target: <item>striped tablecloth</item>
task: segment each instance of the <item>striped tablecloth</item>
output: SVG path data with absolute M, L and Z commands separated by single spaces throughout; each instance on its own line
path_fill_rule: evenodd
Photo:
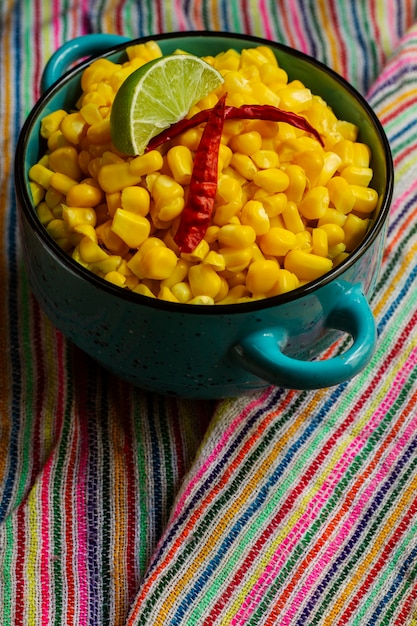
M 409 0 L 233 0 L 2 0 L 0 4 L 0 154 L 0 625 L 228 625 L 417 625 L 417 235 L 417 1 Z M 379 339 L 376 354 L 365 371 L 349 383 L 313 393 L 273 388 L 242 399 L 213 402 L 166 399 L 134 389 L 103 371 L 71 345 L 50 324 L 31 295 L 22 263 L 13 190 L 13 156 L 19 129 L 38 96 L 41 71 L 53 51 L 68 39 L 90 32 L 112 32 L 132 37 L 186 29 L 208 29 L 250 33 L 283 42 L 319 58 L 351 81 L 367 97 L 386 129 L 395 161 L 396 184 L 381 277 L 371 304 L 377 320 Z

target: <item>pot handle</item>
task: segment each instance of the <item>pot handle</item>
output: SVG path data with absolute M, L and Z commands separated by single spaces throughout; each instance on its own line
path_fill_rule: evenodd
M 116 46 L 129 41 L 129 38 L 120 35 L 101 33 L 97 33 L 77 37 L 67 42 L 55 51 L 48 61 L 44 69 L 41 80 L 41 91 L 44 92 L 58 80 L 74 62 L 80 61 L 84 58 L 109 51 Z
M 375 321 L 368 302 L 359 285 L 354 285 L 341 281 L 334 281 L 323 288 L 322 302 L 325 317 L 324 324 L 326 328 L 340 330 L 352 336 L 354 342 L 344 353 L 326 360 L 305 361 L 290 357 L 283 352 L 289 332 L 284 326 L 278 326 L 253 332 L 234 346 L 234 356 L 246 369 L 269 383 L 291 389 L 309 390 L 334 386 L 350 379 L 361 371 L 369 362 L 376 348 L 376 330 Z

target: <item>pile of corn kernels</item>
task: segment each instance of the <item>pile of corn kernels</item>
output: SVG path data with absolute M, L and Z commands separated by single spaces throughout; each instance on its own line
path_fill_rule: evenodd
M 193 166 L 193 159 L 203 128 L 192 128 L 162 148 L 134 158 L 118 153 L 111 143 L 110 112 L 115 93 L 125 78 L 138 67 L 162 54 L 156 42 L 127 47 L 128 60 L 120 65 L 103 58 L 93 62 L 84 70 L 81 81 L 82 94 L 73 111 L 58 110 L 43 118 L 40 131 L 48 146 L 43 156 L 29 171 L 30 184 L 39 219 L 53 239 L 81 265 L 113 284 L 146 296 L 178 303 L 203 304 L 223 304 L 247 302 L 282 294 L 318 278 L 340 263 L 363 240 L 379 198 L 371 186 L 370 148 L 357 140 L 358 128 L 349 122 L 338 120 L 326 103 L 297 80 L 289 81 L 286 73 L 278 64 L 272 50 L 263 46 L 237 52 L 231 49 L 213 57 L 204 57 L 225 77 L 222 86 L 194 106 L 189 115 L 210 107 L 227 91 L 227 105 L 269 104 L 303 115 L 322 136 L 324 147 L 313 137 L 289 124 L 257 120 L 229 120 L 225 122 L 219 156 L 217 196 L 212 221 L 202 242 L 190 253 L 180 254 L 173 238 L 185 203 Z

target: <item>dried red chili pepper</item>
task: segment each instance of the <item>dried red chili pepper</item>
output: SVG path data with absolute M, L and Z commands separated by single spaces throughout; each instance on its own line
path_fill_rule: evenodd
M 174 238 L 181 252 L 190 253 L 203 238 L 209 225 L 217 189 L 218 167 L 218 156 L 224 122 L 225 103 L 226 93 L 209 112 L 204 130 L 195 154 L 193 168 L 186 205 L 182 212 L 179 226 Z
M 323 142 L 317 130 L 303 117 L 294 113 L 280 109 L 272 105 L 257 105 L 243 105 L 240 107 L 226 106 L 224 113 L 224 119 L 257 119 L 269 121 L 285 122 L 294 126 L 311 134 L 323 145 Z M 200 111 L 190 118 L 180 120 L 151 139 L 146 149 L 148 151 L 156 148 L 166 142 L 171 140 L 187 130 L 206 122 L 211 113 L 212 109 L 206 109 Z

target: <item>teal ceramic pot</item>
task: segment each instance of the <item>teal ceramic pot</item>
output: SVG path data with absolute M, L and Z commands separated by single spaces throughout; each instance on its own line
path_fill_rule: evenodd
M 375 349 L 376 335 L 375 321 L 368 300 L 375 288 L 384 248 L 393 181 L 393 169 L 389 146 L 381 125 L 364 99 L 339 76 L 315 60 L 287 47 L 257 38 L 221 33 L 193 32 L 150 37 L 158 41 L 165 55 L 179 48 L 200 55 L 214 54 L 232 47 L 239 50 L 261 44 L 270 46 L 290 78 L 298 78 L 328 102 L 338 116 L 359 125 L 361 140 L 370 145 L 373 154 L 374 186 L 381 197 L 371 228 L 362 244 L 339 266 L 318 280 L 287 294 L 261 301 L 231 305 L 202 306 L 177 304 L 147 298 L 111 285 L 78 265 L 52 241 L 36 216 L 28 186 L 28 170 L 44 150 L 39 133 L 41 118 L 55 109 L 72 107 L 80 92 L 80 76 L 89 60 L 68 71 L 68 67 L 78 59 L 102 55 L 118 62 L 125 59 L 126 39 L 111 35 L 91 35 L 73 40 L 57 51 L 48 64 L 43 75 L 43 95 L 30 114 L 21 132 L 16 152 L 15 181 L 24 258 L 31 287 L 43 310 L 61 332 L 106 368 L 138 387 L 155 392 L 197 398 L 217 398 L 240 395 L 272 385 L 298 389 L 313 389 L 336 385 L 358 374 L 369 362 Z M 319 355 L 344 333 L 353 338 L 345 352 L 327 360 Z

